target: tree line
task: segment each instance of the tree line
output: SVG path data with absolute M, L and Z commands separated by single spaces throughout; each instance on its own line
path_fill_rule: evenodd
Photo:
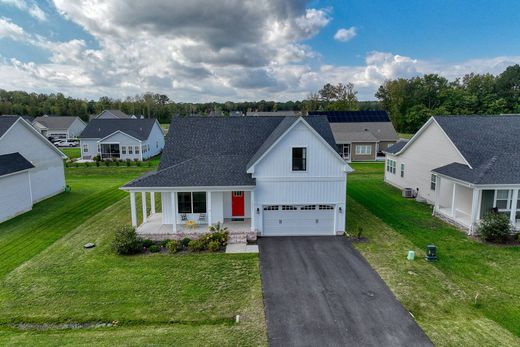
M 415 133 L 431 115 L 484 115 L 513 114 L 520 113 L 520 65 L 508 66 L 500 75 L 470 73 L 451 82 L 445 78 L 436 74 L 428 74 L 423 76 L 406 79 L 402 78 L 387 81 L 376 91 L 376 96 L 381 103 L 381 107 L 389 113 L 395 128 L 400 132 Z
M 35 117 L 43 115 L 78 116 L 85 120 L 105 109 L 119 109 L 128 114 L 158 119 L 162 123 L 168 123 L 172 116 L 207 115 L 214 113 L 226 115 L 237 111 L 243 113 L 250 111 L 280 111 L 289 110 L 300 111 L 304 114 L 309 111 L 330 110 L 387 110 L 397 131 L 413 133 L 432 115 L 467 114 L 479 114 L 483 115 L 520 113 L 520 65 L 514 65 L 509 67 L 499 75 L 470 73 L 451 82 L 438 74 L 430 74 L 409 78 L 400 78 L 386 81 L 380 86 L 375 95 L 378 101 L 359 101 L 353 83 L 326 84 L 319 91 L 312 93 L 304 100 L 280 102 L 270 101 L 234 102 L 184 103 L 172 101 L 167 95 L 149 93 L 128 97 L 123 100 L 103 96 L 96 101 L 67 97 L 60 93 L 54 94 L 40 94 L 21 91 L 8 91 L 0 89 L 0 114 L 26 115 Z

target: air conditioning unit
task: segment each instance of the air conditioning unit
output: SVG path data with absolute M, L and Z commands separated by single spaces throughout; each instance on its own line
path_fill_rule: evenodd
M 404 188 L 402 192 L 402 196 L 405 198 L 413 198 L 415 197 L 415 193 L 413 189 L 411 188 Z

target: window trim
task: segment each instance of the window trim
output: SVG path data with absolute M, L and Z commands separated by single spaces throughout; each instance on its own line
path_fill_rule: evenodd
M 305 146 L 295 146 L 291 148 L 291 168 L 293 172 L 306 172 L 307 170 L 307 160 L 308 162 L 307 147 Z M 294 160 L 295 162 L 294 151 L 296 149 L 302 149 L 302 159 L 301 157 L 303 169 L 295 169 Z
M 402 163 L 400 165 L 400 177 L 403 178 L 404 178 L 405 170 L 405 165 L 406 164 Z
M 388 172 L 395 175 L 396 173 L 396 161 L 392 159 L 387 159 L 386 170 Z
M 83 144 L 82 147 L 82 153 L 88 153 L 89 151 L 89 145 L 87 144 Z
M 430 181 L 430 189 L 433 191 L 435 191 L 437 186 L 437 175 L 435 174 L 431 174 Z
M 182 214 L 203 214 L 207 213 L 207 192 L 177 192 L 177 213 Z M 203 212 L 195 212 L 194 209 L 194 193 L 203 193 L 204 195 L 204 207 Z M 181 211 L 179 204 L 180 200 L 179 199 L 179 194 L 189 194 L 189 200 L 190 210 L 189 212 L 185 212 Z
M 127 153 L 127 146 L 121 146 L 121 153 L 122 155 L 126 155 Z
M 501 212 L 511 212 L 512 204 L 512 190 L 510 189 L 495 189 L 494 194 L 494 198 L 493 207 L 497 209 L 497 201 L 506 201 L 506 208 L 499 208 L 498 211 Z M 498 192 L 500 191 L 507 191 L 507 198 L 505 199 L 498 199 Z M 517 207 L 517 212 L 518 210 L 518 205 Z

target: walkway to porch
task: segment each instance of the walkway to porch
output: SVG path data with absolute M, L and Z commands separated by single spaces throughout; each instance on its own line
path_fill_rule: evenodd
M 154 213 L 149 215 L 146 222 L 137 227 L 137 234 L 143 238 L 159 241 L 169 239 L 173 239 L 180 240 L 186 237 L 192 239 L 196 239 L 202 235 L 209 232 L 209 228 L 208 224 L 198 224 L 191 228 L 187 228 L 185 224 L 177 224 L 176 232 L 173 232 L 173 224 L 162 224 L 163 218 L 162 213 Z M 229 236 L 229 243 L 244 243 L 248 240 L 256 240 L 256 232 L 251 231 L 251 220 L 248 218 L 241 221 L 233 221 L 225 218 L 223 226 L 228 228 Z

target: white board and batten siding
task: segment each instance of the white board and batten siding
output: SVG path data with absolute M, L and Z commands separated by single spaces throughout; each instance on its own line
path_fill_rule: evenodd
M 434 203 L 435 199 L 435 190 L 431 190 L 431 177 L 433 169 L 455 162 L 465 164 L 465 160 L 442 129 L 433 118 L 415 137 L 413 140 L 400 155 L 386 154 L 385 178 L 385 182 L 393 185 L 400 189 L 407 188 L 419 189 L 419 197 L 430 203 Z M 388 172 L 386 168 L 389 159 L 396 162 L 395 169 L 395 173 Z M 401 164 L 404 164 L 404 177 L 401 177 Z M 448 188 L 441 185 L 441 189 Z
M 0 223 L 32 209 L 32 201 L 29 171 L 23 171 L 0 177 Z
M 32 199 L 34 203 L 64 191 L 65 185 L 64 165 L 63 159 L 57 151 L 52 148 L 52 144 L 48 143 L 45 139 L 36 134 L 29 124 L 24 124 L 18 120 L 11 129 L 6 132 L 0 140 L 0 154 L 6 154 L 18 152 L 31 162 L 35 167 L 30 170 L 30 179 L 32 194 Z
M 337 233 L 342 233 L 345 228 L 346 181 L 345 162 L 336 156 L 320 138 L 303 123 L 299 121 L 255 166 L 253 175 L 256 179 L 253 211 L 258 211 L 254 218 L 255 228 L 263 235 L 333 235 Z M 307 151 L 307 171 L 292 171 L 292 147 L 305 147 Z M 320 210 L 319 205 L 333 206 L 332 210 L 324 209 Z M 315 205 L 315 210 L 311 209 L 308 205 Z M 274 206 L 278 206 L 278 210 L 273 210 Z

